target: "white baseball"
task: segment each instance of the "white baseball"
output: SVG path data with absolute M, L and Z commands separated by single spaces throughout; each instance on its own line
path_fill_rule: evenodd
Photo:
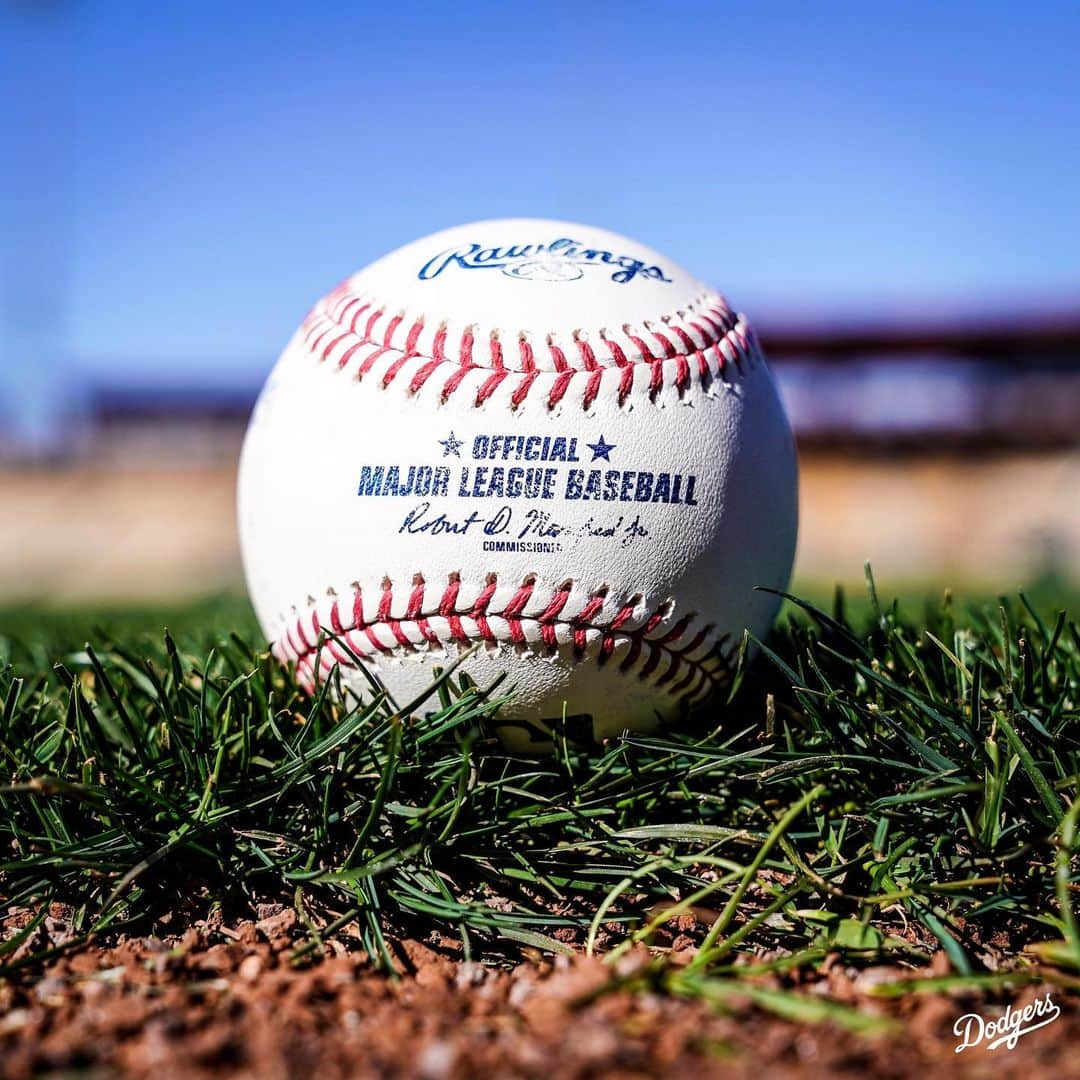
M 704 700 L 723 683 L 745 627 L 762 636 L 774 617 L 778 599 L 754 586 L 786 587 L 796 536 L 797 475 L 792 433 L 749 323 L 717 294 L 658 253 L 620 235 L 575 223 L 524 219 L 487 221 L 449 229 L 402 247 L 354 275 L 320 301 L 288 344 L 260 396 L 244 443 L 239 475 L 239 532 L 253 606 L 275 653 L 311 687 L 339 664 L 346 686 L 363 698 L 372 691 L 355 658 L 360 658 L 402 706 L 424 691 L 436 669 L 477 644 L 463 668 L 483 688 L 503 674 L 505 741 L 519 746 L 564 718 L 572 733 L 601 739 L 628 729 L 648 730 Z

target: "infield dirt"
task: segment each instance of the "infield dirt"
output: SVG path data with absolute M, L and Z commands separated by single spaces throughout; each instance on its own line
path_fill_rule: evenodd
M 376 973 L 365 954 L 335 941 L 324 959 L 298 967 L 291 957 L 297 938 L 294 910 L 266 905 L 258 922 L 194 926 L 177 936 L 127 938 L 70 952 L 36 974 L 0 984 L 0 1076 L 14 1080 L 36 1076 L 198 1078 L 223 1076 L 259 1078 L 417 1077 L 438 1080 L 480 1076 L 564 1078 L 709 1077 L 1080 1077 L 1080 1010 L 1059 986 L 1029 986 L 1011 1001 L 1018 1007 L 1050 991 L 1063 1010 L 1056 1022 L 1021 1039 L 1015 1049 L 955 1051 L 954 1022 L 966 1012 L 999 1015 L 1006 1001 L 974 995 L 913 994 L 888 999 L 874 990 L 909 972 L 893 967 L 849 968 L 836 956 L 802 983 L 763 975 L 757 985 L 795 990 L 812 1000 L 842 1002 L 888 1026 L 876 1035 L 857 1034 L 828 1023 L 794 1023 L 756 1008 L 747 997 L 733 996 L 719 1012 L 704 1002 L 616 987 L 647 961 L 647 953 L 628 954 L 613 970 L 596 958 L 526 956 L 512 968 L 460 961 L 453 942 L 394 941 L 395 978 Z M 63 937 L 66 921 L 59 911 L 42 932 Z M 939 954 L 931 969 L 941 975 L 948 966 Z

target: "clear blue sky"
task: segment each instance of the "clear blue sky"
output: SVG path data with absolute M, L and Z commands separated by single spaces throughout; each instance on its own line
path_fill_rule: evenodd
M 1080 4 L 514 4 L 87 3 L 5 5 L 2 11 L 5 163 L 0 168 L 0 199 L 6 208 L 5 322 L 8 343 L 31 338 L 38 358 L 54 347 L 89 372 L 252 376 L 265 370 L 311 302 L 350 271 L 404 241 L 461 220 L 523 214 L 591 221 L 637 236 L 719 286 L 753 316 L 868 317 L 880 312 L 1021 309 L 1028 303 L 1066 305 L 1080 288 Z

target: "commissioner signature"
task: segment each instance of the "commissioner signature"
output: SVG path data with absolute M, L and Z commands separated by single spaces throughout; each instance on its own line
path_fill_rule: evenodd
M 486 537 L 500 536 L 517 540 L 576 537 L 609 540 L 625 547 L 649 537 L 649 531 L 638 515 L 591 516 L 581 525 L 571 526 L 559 521 L 548 511 L 537 508 L 515 509 L 506 503 L 493 513 L 483 514 L 475 510 L 463 515 L 448 514 L 444 511 L 434 512 L 431 502 L 423 501 L 414 506 L 403 518 L 397 533 L 406 535 L 451 536 L 482 535 Z

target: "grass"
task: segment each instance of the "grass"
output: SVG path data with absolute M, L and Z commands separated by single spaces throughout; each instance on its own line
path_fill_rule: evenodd
M 755 662 L 740 664 L 729 699 L 688 732 L 624 737 L 590 753 L 561 740 L 548 758 L 504 757 L 490 731 L 496 704 L 449 671 L 427 701 L 396 714 L 384 700 L 348 709 L 327 689 L 312 701 L 266 656 L 246 609 L 231 600 L 185 612 L 163 636 L 155 613 L 107 618 L 108 631 L 63 615 L 6 617 L 0 645 L 0 757 L 7 782 L 0 790 L 0 893 L 35 918 L 0 947 L 5 973 L 40 967 L 50 952 L 22 949 L 54 901 L 73 909 L 78 943 L 104 932 L 149 933 L 161 915 L 248 914 L 259 901 L 293 903 L 309 931 L 296 959 L 317 953 L 334 933 L 358 931 L 371 957 L 390 967 L 392 933 L 456 935 L 466 956 L 486 957 L 524 947 L 559 953 L 573 944 L 616 958 L 636 944 L 669 943 L 671 919 L 694 912 L 708 925 L 693 961 L 675 968 L 661 948 L 633 979 L 722 1003 L 753 954 L 756 972 L 818 967 L 828 954 L 911 965 L 913 976 L 938 947 L 947 952 L 955 979 L 982 986 L 1029 977 L 1038 963 L 1080 973 L 1080 930 L 1074 906 L 1080 887 L 1080 633 L 1067 616 L 1017 598 L 959 608 L 948 598 L 913 622 L 895 605 L 881 605 L 868 574 L 868 598 L 853 617 L 839 593 L 829 613 L 795 600 Z M 780 1014 L 866 1025 L 837 1007 L 757 985 L 759 1004 Z M 987 973 L 990 952 L 1004 962 L 1005 973 Z

